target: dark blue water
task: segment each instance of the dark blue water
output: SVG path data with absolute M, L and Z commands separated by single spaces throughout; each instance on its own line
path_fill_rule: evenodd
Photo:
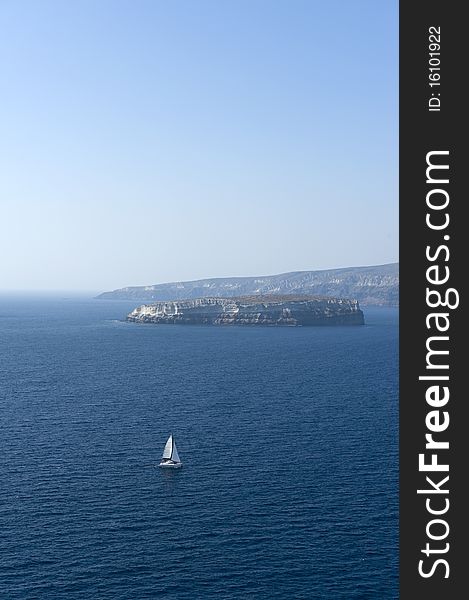
M 397 311 L 384 309 L 366 310 L 367 326 L 327 328 L 263 328 L 135 325 L 118 322 L 135 304 L 88 300 L 20 299 L 0 298 L 0 529 L 0 597 L 9 600 L 41 599 L 140 600 L 149 598 L 178 600 L 243 599 L 393 599 L 398 597 L 398 488 Z M 169 432 L 174 432 L 184 467 L 172 472 L 156 468 Z

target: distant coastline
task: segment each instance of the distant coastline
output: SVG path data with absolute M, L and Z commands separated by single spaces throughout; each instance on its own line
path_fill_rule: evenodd
M 315 271 L 299 271 L 268 276 L 252 277 L 235 277 L 204 279 L 191 281 L 165 283 L 143 286 L 126 287 L 102 293 L 97 296 L 98 299 L 111 299 L 144 302 L 175 301 L 202 298 L 284 295 L 310 295 L 355 299 L 363 306 L 382 306 L 397 307 L 399 303 L 399 263 L 390 263 L 385 265 L 345 268 Z

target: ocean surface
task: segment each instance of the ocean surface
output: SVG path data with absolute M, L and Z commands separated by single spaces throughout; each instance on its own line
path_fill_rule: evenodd
M 0 300 L 0 596 L 4 600 L 135 600 L 152 599 L 189 600 L 398 599 L 398 310 L 365 308 L 365 327 L 259 328 L 128 324 L 121 321 L 136 303 L 70 298 L 2 296 Z M 174 433 L 184 468 L 172 471 L 157 468 L 169 432 Z

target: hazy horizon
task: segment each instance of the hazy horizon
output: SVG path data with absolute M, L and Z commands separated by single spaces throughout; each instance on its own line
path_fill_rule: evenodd
M 385 264 L 398 261 L 398 103 L 398 2 L 381 3 L 365 0 L 356 3 L 295 1 L 218 3 L 212 0 L 166 4 L 145 0 L 133 5 L 122 0 L 70 3 L 48 0 L 0 4 L 1 48 L 6 69 L 1 83 L 0 196 L 3 211 L 0 223 L 0 290 L 7 292 L 69 292 L 97 293 L 123 287 L 220 277 L 251 276 Z

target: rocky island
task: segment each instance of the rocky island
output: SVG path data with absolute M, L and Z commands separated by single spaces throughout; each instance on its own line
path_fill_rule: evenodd
M 363 313 L 359 307 L 358 301 L 340 298 L 302 295 L 264 296 L 224 297 L 209 297 L 184 300 L 164 301 L 141 305 L 127 315 L 127 321 L 139 323 L 174 324 L 242 325 L 293 326 L 364 325 Z

